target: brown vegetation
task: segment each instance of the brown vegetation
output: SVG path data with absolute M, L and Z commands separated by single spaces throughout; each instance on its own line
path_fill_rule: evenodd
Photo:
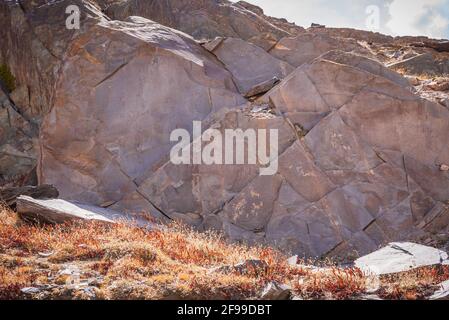
M 264 287 L 271 281 L 290 284 L 295 295 L 307 299 L 345 299 L 358 297 L 366 291 L 369 280 L 359 269 L 330 267 L 316 268 L 304 265 L 289 266 L 284 255 L 271 248 L 247 246 L 227 243 L 218 233 L 198 233 L 184 226 L 177 224 L 151 231 L 123 224 L 111 225 L 93 222 L 43 226 L 24 224 L 10 209 L 2 208 L 0 214 L 0 299 L 184 299 L 256 299 Z M 428 268 L 405 274 L 382 278 L 380 292 L 384 298 L 401 299 L 420 299 L 423 292 L 449 277 L 449 269 L 438 269 Z M 234 271 L 225 271 L 221 266 L 231 266 L 250 259 L 262 260 L 267 264 L 264 269 L 248 269 L 245 273 Z M 34 292 L 23 293 L 22 288 L 42 288 Z

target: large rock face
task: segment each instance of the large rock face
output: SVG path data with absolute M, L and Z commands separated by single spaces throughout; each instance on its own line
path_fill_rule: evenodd
M 172 218 L 178 218 L 199 227 L 219 229 L 226 228 L 234 228 L 241 231 L 240 236 L 264 228 L 264 222 L 271 214 L 270 207 L 276 196 L 280 183 L 279 179 L 275 179 L 259 177 L 258 164 L 250 165 L 246 164 L 236 165 L 176 165 L 168 161 L 164 165 L 142 182 L 136 192 L 126 197 L 115 205 L 115 209 L 142 210 L 143 199 L 150 199 L 155 206 Z M 227 113 L 212 127 L 222 132 L 226 129 L 279 129 L 279 148 L 282 152 L 295 141 L 295 135 L 282 118 L 272 115 L 260 118 L 255 115 L 238 110 Z M 264 198 L 264 204 L 251 212 L 245 212 L 247 208 L 240 207 L 241 212 L 231 209 L 241 197 L 252 196 L 259 192 L 259 201 Z M 233 225 L 234 220 L 242 222 L 246 229 L 237 223 Z M 246 191 L 242 191 L 246 186 Z
M 449 198 L 447 172 L 440 171 L 438 165 L 449 162 L 449 155 L 443 138 L 449 134 L 449 111 L 441 106 L 421 99 L 413 94 L 404 81 L 374 61 L 354 56 L 349 60 L 346 52 L 327 55 L 299 68 L 263 97 L 256 104 L 269 103 L 280 116 L 262 117 L 238 111 L 228 115 L 219 123 L 218 128 L 276 128 L 280 129 L 279 169 L 276 175 L 265 177 L 258 176 L 257 166 L 177 166 L 168 162 L 142 183 L 136 192 L 117 204 L 117 208 L 141 209 L 142 198 L 151 199 L 154 204 L 169 216 L 181 219 L 199 227 L 222 230 L 234 240 L 240 240 L 275 243 L 283 248 L 309 256 L 338 255 L 350 252 L 366 253 L 389 241 L 406 239 L 446 228 L 449 217 L 445 204 Z M 340 62 L 347 60 L 358 66 L 333 62 L 331 58 Z M 307 128 L 298 132 L 293 129 Z
M 102 22 L 73 40 L 66 56 L 63 73 L 60 77 L 55 94 L 55 105 L 41 126 L 41 158 L 39 162 L 40 183 L 55 184 L 63 196 L 96 204 L 121 200 L 123 196 L 135 190 L 136 185 L 145 173 L 153 171 L 168 154 L 173 143 L 169 141 L 171 131 L 177 128 L 191 129 L 193 120 L 203 120 L 224 107 L 232 108 L 244 102 L 234 86 L 231 76 L 212 55 L 186 35 L 143 18 L 134 17 L 125 22 Z
M 305 256 L 346 255 L 351 252 L 367 253 L 388 242 L 413 239 L 449 230 L 449 147 L 449 109 L 416 96 L 408 81 L 376 60 L 368 44 L 350 38 L 352 32 L 328 33 L 317 29 L 307 33 L 283 20 L 266 17 L 259 8 L 244 2 L 233 4 L 226 1 L 163 1 L 117 0 L 75 1 L 82 11 L 81 30 L 65 29 L 65 9 L 70 1 L 31 1 L 1 3 L 0 33 L 5 42 L 0 57 L 17 78 L 17 90 L 3 100 L 0 111 L 0 175 L 10 175 L 28 170 L 33 164 L 26 156 L 35 154 L 31 147 L 30 121 L 40 123 L 38 170 L 39 183 L 55 184 L 63 198 L 135 213 L 143 211 L 162 217 L 182 220 L 199 228 L 220 230 L 233 240 L 273 244 Z M 213 128 L 222 133 L 227 129 L 278 129 L 278 170 L 271 176 L 260 176 L 261 162 L 245 165 L 176 165 L 168 160 L 171 148 L 170 133 L 181 127 L 191 133 L 194 120 L 203 121 L 203 129 Z M 14 152 L 5 151 L 4 146 L 13 146 Z M 244 95 L 251 96 L 251 103 L 244 99 Z M 213 40 L 198 42 L 193 38 Z M 383 41 L 378 34 L 375 41 Z
M 382 77 L 357 68 L 319 59 L 313 63 L 299 68 L 280 85 L 267 94 L 274 106 L 293 120 L 304 112 L 319 113 L 325 117 L 304 137 L 304 144 L 320 173 L 333 182 L 329 192 L 315 197 L 304 197 L 316 184 L 309 184 L 300 188 L 294 188 L 298 197 L 309 201 L 309 206 L 278 218 L 289 231 L 296 221 L 302 221 L 304 228 L 321 214 L 329 220 L 320 224 L 328 229 L 309 231 L 309 240 L 292 232 L 290 237 L 282 237 L 283 241 L 301 246 L 308 242 L 310 251 L 318 255 L 332 251 L 337 253 L 351 249 L 363 252 L 374 248 L 388 239 L 410 236 L 410 232 L 417 231 L 415 226 L 440 202 L 447 201 L 449 194 L 444 192 L 448 177 L 446 172 L 438 171 L 438 165 L 449 161 L 443 137 L 449 133 L 448 110 L 439 105 L 422 100 L 409 91 Z M 441 207 L 435 215 L 447 217 L 447 211 Z M 281 225 L 276 225 L 273 229 L 280 236 Z M 310 238 L 327 236 L 326 241 Z M 300 177 L 295 178 L 289 175 L 290 179 L 298 181 Z M 445 228 L 445 224 L 441 223 L 439 228 Z

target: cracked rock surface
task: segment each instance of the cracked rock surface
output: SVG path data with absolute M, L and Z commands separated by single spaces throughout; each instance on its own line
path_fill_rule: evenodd
M 77 2 L 82 9 L 82 28 L 73 32 L 61 27 L 67 0 L 49 4 L 44 0 L 1 3 L 0 34 L 10 50 L 1 49 L 1 60 L 7 62 L 17 79 L 18 87 L 12 97 L 22 102 L 17 109 L 22 118 L 41 126 L 37 154 L 39 183 L 55 184 L 62 198 L 132 213 L 147 212 L 164 219 L 179 219 L 202 230 L 212 229 L 223 231 L 231 240 L 273 244 L 298 255 L 310 257 L 369 253 L 388 242 L 428 238 L 436 234 L 447 234 L 449 221 L 449 171 L 441 169 L 449 165 L 449 109 L 442 103 L 431 101 L 420 90 L 444 93 L 444 81 L 411 80 L 387 67 L 392 65 L 395 70 L 417 73 L 409 59 L 425 59 L 431 71 L 443 76 L 444 52 L 427 53 L 435 49 L 409 45 L 418 39 L 395 38 L 363 32 L 318 28 L 305 30 L 283 20 L 268 17 L 256 7 L 242 1 L 235 4 L 225 1 L 131 1 L 100 0 Z M 261 163 L 245 165 L 175 165 L 168 160 L 171 147 L 170 132 L 182 127 L 193 133 L 192 121 L 203 121 L 203 131 L 211 127 L 222 133 L 227 129 L 277 129 L 279 138 L 278 170 L 273 176 L 260 176 Z M 5 166 L 8 173 L 17 167 Z M 249 92 L 256 92 L 248 102 Z M 6 119 L 2 110 L 0 120 Z
M 207 116 L 227 107 L 232 108 L 241 104 L 244 100 L 237 91 L 229 74 L 212 55 L 186 35 L 143 18 L 133 17 L 124 22 L 103 22 L 73 41 L 65 61 L 65 73 L 59 78 L 53 109 L 43 122 L 40 135 L 41 153 L 39 172 L 40 181 L 57 185 L 62 195 L 96 204 L 118 200 L 137 189 L 139 181 L 146 172 L 157 168 L 174 143 L 169 141 L 170 133 L 177 128 L 191 129 L 193 120 L 205 120 Z M 79 82 L 73 78 L 79 73 Z

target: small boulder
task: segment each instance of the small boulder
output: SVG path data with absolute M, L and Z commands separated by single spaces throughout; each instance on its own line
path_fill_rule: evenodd
M 449 89 L 449 81 L 447 80 L 441 80 L 437 81 L 434 81 L 430 83 L 425 86 L 425 89 L 436 91 L 448 91 Z
M 429 300 L 449 300 L 449 280 L 438 285 L 439 289 L 430 297 L 429 296 Z
M 363 295 L 358 297 L 359 300 L 372 301 L 377 301 L 384 300 L 377 295 L 375 294 L 365 294 Z
M 243 262 L 238 264 L 233 267 L 234 271 L 241 274 L 251 273 L 261 273 L 265 271 L 268 267 L 268 265 L 265 261 L 259 260 L 247 260 Z
M 439 103 L 445 107 L 449 109 L 449 98 L 444 98 L 440 99 Z
M 261 294 L 261 299 L 264 300 L 287 300 L 290 298 L 291 294 L 291 287 L 287 285 L 283 284 L 280 284 L 276 282 L 271 282 L 267 284 L 267 285 L 263 290 Z
M 245 261 L 232 266 L 224 266 L 211 270 L 214 271 L 219 272 L 227 274 L 232 273 L 244 274 L 253 273 L 261 273 L 265 272 L 268 267 L 268 265 L 265 261 L 259 260 L 247 260 Z
M 21 196 L 17 198 L 17 211 L 21 217 L 47 223 L 62 223 L 75 220 L 99 221 L 108 223 L 125 222 L 134 223 L 140 226 L 150 227 L 149 222 L 145 219 L 118 212 L 108 209 L 83 204 L 76 202 L 71 202 L 60 199 L 39 200 L 26 196 Z
M 23 294 L 28 295 L 32 295 L 40 293 L 42 290 L 40 288 L 34 287 L 25 287 L 20 290 Z
M 280 79 L 277 77 L 273 77 L 273 78 L 262 82 L 256 85 L 249 90 L 245 95 L 246 98 L 250 98 L 267 92 L 273 88 L 276 84 L 280 82 Z
M 413 243 L 408 242 L 398 243 L 391 243 L 385 247 L 379 250 L 355 260 L 355 266 L 367 273 L 376 275 L 389 274 L 403 272 L 422 267 L 448 263 L 449 262 L 447 253 L 438 249 Z
M 293 256 L 287 259 L 288 266 L 289 265 L 293 267 L 298 266 L 298 256 L 296 255 Z
M 312 23 L 311 26 L 311 28 L 321 28 L 319 29 L 323 28 L 326 28 L 326 26 L 321 24 L 316 23 Z
M 416 86 L 420 85 L 420 81 L 417 77 L 413 76 L 410 76 L 406 75 L 405 77 L 412 86 Z
M 216 37 L 216 38 L 204 44 L 203 45 L 204 48 L 209 51 L 212 52 L 223 42 L 225 38 L 221 37 Z

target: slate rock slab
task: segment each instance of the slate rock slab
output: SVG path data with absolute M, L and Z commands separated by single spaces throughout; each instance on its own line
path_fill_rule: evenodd
M 280 284 L 276 282 L 271 282 L 267 284 L 267 285 L 263 290 L 261 294 L 261 299 L 266 300 L 287 300 L 291 297 L 291 293 L 292 289 L 290 286 L 284 284 Z
M 99 221 L 108 223 L 125 222 L 134 222 L 139 226 L 149 225 L 148 221 L 115 211 L 109 209 L 83 204 L 76 202 L 71 202 L 60 199 L 39 200 L 26 196 L 21 196 L 17 198 L 17 212 L 23 217 L 28 218 L 47 223 L 62 223 L 77 220 L 86 220 Z
M 408 242 L 394 242 L 379 250 L 360 258 L 355 261 L 355 266 L 368 273 L 379 275 L 403 272 L 422 267 L 449 263 L 448 256 L 446 252 L 430 247 Z
M 442 283 L 438 286 L 439 288 L 430 298 L 429 296 L 429 300 L 449 300 L 449 280 Z

